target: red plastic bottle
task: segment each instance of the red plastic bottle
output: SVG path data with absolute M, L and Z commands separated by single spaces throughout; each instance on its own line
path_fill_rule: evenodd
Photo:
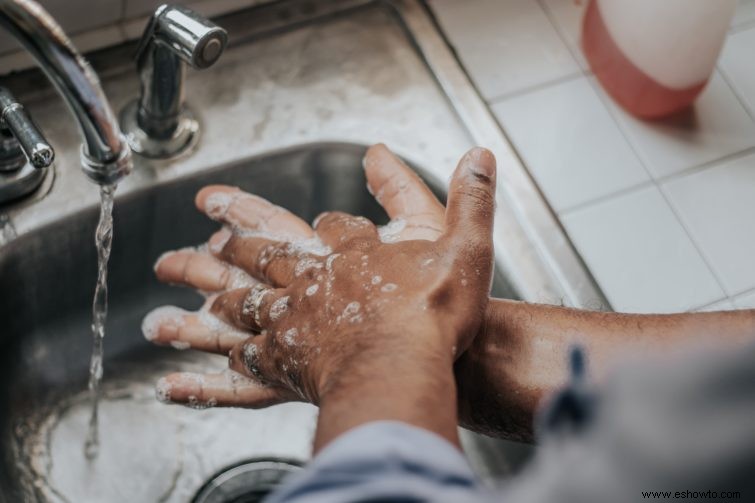
M 688 107 L 703 90 L 713 71 L 736 7 L 736 0 L 589 0 L 583 23 L 582 46 L 591 68 L 604 88 L 627 111 L 641 118 L 654 119 L 670 115 Z

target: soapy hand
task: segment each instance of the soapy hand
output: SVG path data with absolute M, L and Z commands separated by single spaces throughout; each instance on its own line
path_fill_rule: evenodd
M 491 235 L 494 199 L 495 167 L 491 153 L 476 148 L 464 156 L 452 179 L 447 212 L 422 182 L 381 144 L 370 149 L 364 161 L 369 187 L 394 221 L 382 232 L 366 219 L 335 212 L 322 215 L 312 228 L 292 214 L 261 199 L 229 187 L 207 187 L 197 195 L 198 208 L 227 226 L 209 240 L 209 252 L 184 250 L 163 256 L 155 270 L 162 281 L 183 284 L 212 293 L 204 313 L 187 313 L 163 308 L 148 316 L 145 333 L 157 343 L 179 345 L 224 354 L 231 350 L 231 368 L 237 372 L 211 375 L 172 374 L 160 382 L 159 391 L 172 401 L 258 407 L 286 400 L 319 401 L 322 395 L 377 364 L 390 366 L 390 359 L 419 354 L 423 357 L 447 358 L 449 363 L 469 345 L 483 319 L 492 271 Z

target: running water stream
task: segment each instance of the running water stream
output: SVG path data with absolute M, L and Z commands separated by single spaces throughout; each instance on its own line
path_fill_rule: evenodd
M 108 306 L 107 273 L 107 267 L 112 245 L 113 226 L 112 213 L 115 189 L 115 185 L 105 185 L 101 187 L 101 202 L 99 219 L 95 236 L 95 241 L 98 258 L 98 274 L 92 307 L 93 319 L 92 325 L 93 347 L 90 365 L 90 373 L 88 386 L 92 400 L 92 409 L 87 437 L 84 448 L 84 455 L 90 460 L 96 458 L 99 450 L 98 408 L 100 395 L 100 384 L 103 373 L 103 343 Z

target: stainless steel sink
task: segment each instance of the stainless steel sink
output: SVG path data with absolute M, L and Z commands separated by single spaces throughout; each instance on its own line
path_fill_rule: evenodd
M 281 2 L 217 20 L 229 31 L 231 46 L 213 70 L 188 75 L 187 96 L 203 125 L 203 135 L 192 155 L 168 162 L 138 160 L 134 173 L 119 187 L 114 211 L 115 236 L 110 268 L 111 311 L 105 343 L 106 358 L 101 423 L 102 450 L 99 459 L 89 464 L 82 453 L 89 404 L 85 388 L 90 349 L 90 306 L 96 271 L 94 245 L 97 192 L 78 172 L 78 141 L 58 102 L 44 89 L 33 88 L 24 99 L 58 151 L 56 177 L 32 199 L 0 210 L 0 446 L 0 500 L 93 502 L 146 501 L 188 502 L 220 470 L 251 459 L 302 462 L 308 459 L 316 409 L 304 404 L 287 404 L 260 411 L 210 409 L 201 411 L 162 405 L 154 401 L 153 382 L 163 373 L 178 369 L 223 368 L 224 359 L 150 346 L 138 329 L 145 312 L 164 303 L 196 308 L 201 300 L 191 292 L 156 283 L 151 266 L 164 250 L 201 243 L 216 226 L 193 210 L 193 193 L 206 183 L 229 183 L 268 198 L 309 220 L 325 209 L 339 209 L 384 222 L 386 217 L 365 189 L 360 159 L 366 145 L 382 140 L 406 158 L 440 193 L 459 156 L 474 143 L 491 147 L 499 158 L 500 180 L 495 236 L 497 255 L 495 294 L 529 300 L 589 304 L 602 299 L 520 162 L 452 56 L 422 4 L 415 1 L 324 0 L 315 2 Z M 466 433 L 463 442 L 473 464 L 484 479 L 509 475 L 527 455 L 527 448 Z M 127 48 L 94 56 L 106 91 L 117 108 L 130 100 L 139 84 L 129 62 L 120 56 Z M 33 74 L 18 76 L 8 84 L 14 89 L 35 81 Z M 267 464 L 255 477 L 267 477 Z
M 101 417 L 102 452 L 97 460 L 88 462 L 82 451 L 90 403 L 85 388 L 90 348 L 89 325 L 95 254 L 90 243 L 97 217 L 93 209 L 78 212 L 20 238 L 4 248 L 0 260 L 3 273 L 0 289 L 13 293 L 0 307 L 0 316 L 9 323 L 1 362 L 3 391 L 0 409 L 11 413 L 4 418 L 4 445 L 14 448 L 5 451 L 5 492 L 17 481 L 31 482 L 41 499 L 61 499 L 69 501 L 187 501 L 218 469 L 250 459 L 286 459 L 301 463 L 307 459 L 316 409 L 299 403 L 258 411 L 218 409 L 199 411 L 159 404 L 154 398 L 154 381 L 163 373 L 173 370 L 223 369 L 225 358 L 158 348 L 146 342 L 139 331 L 141 320 L 150 309 L 168 303 L 195 310 L 203 300 L 196 294 L 157 283 L 150 267 L 163 251 L 201 243 L 218 226 L 192 208 L 193 194 L 207 183 L 230 183 L 274 201 L 310 221 L 325 209 L 344 210 L 385 224 L 387 217 L 366 190 L 361 161 L 365 147 L 350 145 L 315 145 L 301 147 L 215 169 L 133 193 L 118 200 L 113 217 L 117 233 L 110 264 L 111 313 L 108 324 L 106 372 Z M 497 289 L 504 292 L 505 284 L 499 277 Z

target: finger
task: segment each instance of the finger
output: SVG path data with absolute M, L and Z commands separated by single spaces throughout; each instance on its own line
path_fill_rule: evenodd
M 243 271 L 217 259 L 209 254 L 190 249 L 166 252 L 158 260 L 155 265 L 155 272 L 158 279 L 162 282 L 186 286 L 208 292 L 214 292 L 246 286 L 252 286 L 256 281 Z
M 402 219 L 407 223 L 398 235 L 399 240 L 418 239 L 436 240 L 443 232 L 445 209 L 419 176 L 407 166 L 383 144 L 377 144 L 367 150 L 364 160 L 364 166 L 368 188 L 392 220 Z
M 314 225 L 316 234 L 324 244 L 335 250 L 347 245 L 352 244 L 356 241 L 360 241 L 368 246 L 378 240 L 378 230 L 372 222 L 363 217 L 356 217 L 342 212 L 334 211 L 320 214 L 316 219 Z
M 251 337 L 234 347 L 229 354 L 229 367 L 231 370 L 251 378 L 258 382 L 265 384 L 278 381 L 277 369 L 274 363 L 271 352 L 266 349 L 269 347 L 268 341 L 270 336 L 266 333 L 256 337 Z
M 260 331 L 281 317 L 285 315 L 290 305 L 290 297 L 285 294 L 285 289 L 275 289 L 266 285 L 261 284 L 254 287 L 234 290 L 219 295 L 212 304 L 210 312 L 225 322 L 240 329 Z
M 220 373 L 200 374 L 184 372 L 171 374 L 158 380 L 156 387 L 156 395 L 158 400 L 165 403 L 175 403 L 187 405 L 194 408 L 204 408 L 216 406 L 224 406 L 254 408 L 262 408 L 285 401 L 284 394 L 280 388 L 265 386 L 254 380 L 229 369 Z
M 158 345 L 169 345 L 177 349 L 194 349 L 217 354 L 226 355 L 237 344 L 248 338 L 249 334 L 238 330 L 205 311 L 195 313 L 171 306 L 162 306 L 151 311 L 144 319 L 142 323 L 142 331 L 145 338 Z
M 268 201 L 258 196 L 246 193 L 235 187 L 220 185 L 211 185 L 200 190 L 196 197 L 195 202 L 198 209 L 213 219 L 230 225 L 252 230 L 257 230 L 283 236 L 302 238 L 310 238 L 313 234 L 312 228 L 303 220 L 287 210 Z
M 446 217 L 446 230 L 443 236 L 459 244 L 459 250 L 471 247 L 476 250 L 481 244 L 490 247 L 492 234 L 495 204 L 496 165 L 494 156 L 489 150 L 477 147 L 467 152 L 460 161 L 455 171 L 450 184 Z
M 223 260 L 240 268 L 254 278 L 279 287 L 286 286 L 292 282 L 295 277 L 301 274 L 308 264 L 313 267 L 321 263 L 316 257 L 304 252 L 293 243 L 282 242 L 256 236 L 248 237 L 223 229 L 212 236 L 209 241 L 209 246 L 212 253 Z

